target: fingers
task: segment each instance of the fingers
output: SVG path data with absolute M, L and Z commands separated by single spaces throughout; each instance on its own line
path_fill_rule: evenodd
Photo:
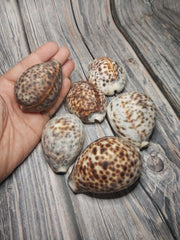
M 23 72 L 28 68 L 36 64 L 44 62 L 54 57 L 55 58 L 59 61 L 60 61 L 62 65 L 66 62 L 70 55 L 70 52 L 68 48 L 64 47 L 59 48 L 57 44 L 53 42 L 48 42 L 40 47 L 34 52 L 25 58 L 17 64 L 11 69 L 6 73 L 5 73 L 4 77 L 12 81 L 16 81 Z
M 63 65 L 62 70 L 63 74 L 63 78 L 66 78 L 70 76 L 73 71 L 75 66 L 73 60 L 69 60 Z
M 66 47 L 63 47 L 59 48 L 55 55 L 52 57 L 57 60 L 63 65 L 67 60 L 70 56 L 70 52 L 68 48 Z
M 69 77 L 72 72 L 74 69 L 74 64 L 73 60 L 68 59 L 70 56 L 70 51 L 65 47 L 61 47 L 54 56 L 53 58 L 59 61 L 62 65 L 63 78 L 68 77 Z
M 74 69 L 74 62 L 71 60 L 69 60 L 64 64 L 63 69 L 63 81 L 60 93 L 59 92 L 59 96 L 56 102 L 48 111 L 48 113 L 50 116 L 54 114 L 57 110 L 63 101 L 67 94 L 70 88 L 71 84 L 70 79 L 68 78 Z
M 52 116 L 57 110 L 63 101 L 67 94 L 70 88 L 71 83 L 68 77 L 69 77 L 74 69 L 74 62 L 71 60 L 67 60 L 65 64 L 64 64 L 62 68 L 63 72 L 63 81 L 60 93 L 58 98 L 54 105 L 45 113 L 45 117 L 51 118 L 49 117 Z
M 63 81 L 61 90 L 58 98 L 56 102 L 47 112 L 47 115 L 46 113 L 44 114 L 45 118 L 50 118 L 50 116 L 52 116 L 57 110 L 65 98 L 70 88 L 71 83 L 69 78 L 65 78 Z

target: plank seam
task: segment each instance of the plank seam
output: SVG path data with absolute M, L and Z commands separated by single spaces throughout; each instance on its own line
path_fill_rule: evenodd
M 78 221 L 76 215 L 73 204 L 71 198 L 70 193 L 68 189 L 66 183 L 67 185 L 65 177 L 63 177 L 63 182 L 64 182 L 63 186 L 64 190 L 64 193 L 66 197 L 66 199 L 68 202 L 68 206 L 70 207 L 71 211 L 71 216 L 74 222 L 74 225 L 77 230 L 78 240 L 82 240 L 81 229 L 79 227 Z
M 152 198 L 151 196 L 145 188 L 141 182 L 139 182 L 140 185 L 144 191 L 147 195 L 148 197 L 151 201 L 155 209 L 156 209 L 159 216 L 162 220 L 163 221 L 164 221 L 172 236 L 174 240 L 175 240 L 177 239 L 171 227 L 166 219 L 166 218 L 161 210 L 156 203 Z
M 171 95 L 169 91 L 158 76 L 157 76 L 152 68 L 144 56 L 141 52 L 136 44 L 125 29 L 121 24 L 118 17 L 115 6 L 115 0 L 109 0 L 110 2 L 110 6 L 112 18 L 116 26 L 121 33 L 127 41 L 131 46 L 140 60 L 142 64 L 147 70 L 150 75 L 155 82 L 157 86 L 173 108 L 174 112 L 179 119 L 180 117 L 180 107 L 178 103 L 176 101 Z
M 16 0 L 17 6 L 18 12 L 19 10 L 19 15 L 21 23 L 22 28 L 24 35 L 25 40 L 27 47 L 29 55 L 31 53 L 31 49 L 30 46 L 26 32 L 26 31 L 22 15 L 22 11 L 21 10 L 19 0 Z
M 72 13 L 74 18 L 75 24 L 80 35 L 84 44 L 86 47 L 89 53 L 92 57 L 94 60 L 94 57 L 87 44 L 86 43 L 86 42 L 81 32 L 76 19 L 73 6 L 72 0 L 70 0 L 71 10 L 72 8 Z

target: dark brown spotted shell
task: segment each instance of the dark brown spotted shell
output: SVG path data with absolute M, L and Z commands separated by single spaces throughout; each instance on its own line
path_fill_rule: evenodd
M 109 58 L 105 57 L 101 57 L 96 59 L 89 63 L 88 68 L 88 81 L 92 83 L 98 87 L 105 95 L 114 95 L 115 92 L 120 92 L 124 89 L 126 81 L 126 76 L 125 71 L 122 65 L 119 64 L 113 60 Z
M 82 153 L 78 158 L 72 171 L 68 179 L 68 183 L 73 192 L 78 193 L 85 192 L 102 193 L 106 193 L 117 192 L 130 186 L 139 178 L 142 166 L 139 152 L 134 146 L 127 142 L 117 137 L 103 137 L 90 144 Z
M 96 121 L 101 122 L 102 122 L 105 117 L 106 113 L 107 104 L 105 96 L 101 90 L 100 90 L 94 85 L 88 82 L 82 81 L 78 82 L 76 82 L 72 85 L 70 90 L 66 98 L 66 102 L 68 110 L 72 113 L 76 115 L 85 123 L 92 123 Z
M 44 63 L 37 64 L 31 67 L 24 72 L 17 81 L 15 85 L 15 95 L 18 103 L 23 111 L 30 112 L 41 112 L 45 111 L 53 105 L 57 99 L 61 88 L 62 82 L 62 70 L 61 63 L 54 59 Z

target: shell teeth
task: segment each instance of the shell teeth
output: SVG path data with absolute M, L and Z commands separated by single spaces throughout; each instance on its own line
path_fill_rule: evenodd
M 99 122 L 99 123 L 103 121 L 105 117 L 106 113 L 95 113 L 91 114 L 88 118 L 88 122 L 90 123 Z
M 88 67 L 88 81 L 95 85 L 106 95 L 114 95 L 115 92 L 120 92 L 124 89 L 126 81 L 126 75 L 123 66 L 121 66 L 116 62 L 111 59 L 106 57 L 101 57 L 103 58 L 98 58 L 91 62 Z
M 66 114 L 62 116 L 55 117 L 48 122 L 45 127 L 43 131 L 42 138 L 42 145 L 46 160 L 54 172 L 58 172 L 65 173 L 73 162 L 80 152 L 82 148 L 84 140 L 85 133 L 84 131 L 84 127 L 80 119 L 74 115 L 70 114 Z
M 127 92 L 121 94 L 113 99 L 111 101 L 108 105 L 107 110 L 107 115 L 110 123 L 112 127 L 116 134 L 124 139 L 129 141 L 137 146 L 137 147 L 142 148 L 148 145 L 148 140 L 152 132 L 155 125 L 156 111 L 155 105 L 151 99 L 145 95 L 141 93 L 137 92 Z
M 85 123 L 92 123 L 96 121 L 96 120 L 102 122 L 104 119 L 106 113 L 107 105 L 106 99 L 104 94 L 95 86 L 88 82 L 83 81 L 79 82 L 73 83 L 70 90 L 66 98 L 66 104 L 69 111 L 70 112 L 76 115 Z
M 140 156 L 139 151 L 136 150 L 133 145 L 117 137 L 103 137 L 90 144 L 81 154 L 78 158 L 70 175 L 69 174 L 68 183 L 72 191 L 76 193 L 88 192 L 99 193 L 108 193 L 117 192 L 130 186 L 139 178 L 142 165 Z
M 149 142 L 147 141 L 143 141 L 142 143 L 141 141 L 140 149 L 145 147 L 149 145 Z

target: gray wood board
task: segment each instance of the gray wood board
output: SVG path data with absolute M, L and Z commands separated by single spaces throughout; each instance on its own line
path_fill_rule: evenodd
M 180 235 L 180 198 L 178 194 L 180 182 L 179 178 L 180 174 L 179 150 L 180 148 L 179 121 L 173 109 L 150 73 L 134 49 L 114 23 L 111 12 L 111 6 L 109 1 L 84 1 L 56 0 L 32 1 L 22 0 L 17 2 L 13 0 L 7 1 L 3 0 L 0 6 L 0 31 L 1 63 L 0 70 L 2 74 L 28 54 L 47 41 L 55 41 L 60 45 L 68 46 L 71 52 L 71 56 L 77 66 L 71 76 L 71 81 L 73 82 L 87 79 L 87 68 L 89 61 L 100 56 L 108 56 L 123 64 L 127 73 L 127 82 L 125 91 L 137 90 L 150 96 L 155 102 L 157 109 L 157 116 L 156 127 L 151 138 L 149 147 L 141 152 L 143 163 L 143 169 L 141 179 L 135 187 L 122 193 L 114 194 L 108 198 L 94 196 L 82 194 L 74 195 L 68 187 L 66 182 L 68 174 L 64 175 L 54 174 L 45 162 L 40 142 L 32 153 L 0 187 L 0 239 L 139 239 L 174 239 Z M 85 125 L 86 136 L 84 148 L 91 142 L 102 136 L 114 135 L 106 119 L 103 123 Z M 66 109 L 63 104 L 57 114 L 65 113 Z M 153 68 L 153 63 L 147 59 L 148 64 Z M 177 85 L 176 79 L 172 78 L 173 84 Z M 168 51 L 169 57 L 173 57 L 173 53 Z M 169 88 L 169 95 L 175 93 Z M 149 39 L 146 39 L 146 44 L 149 44 Z M 162 73 L 163 69 L 157 70 Z M 107 97 L 108 102 L 112 99 Z
M 144 0 L 142 1 L 138 0 L 132 1 L 112 0 L 112 10 L 114 19 L 118 27 L 122 32 L 133 48 L 153 78 L 153 79 L 164 94 L 175 110 L 176 114 L 180 117 L 180 44 L 180 1 L 176 0 L 168 1 L 170 0 Z

